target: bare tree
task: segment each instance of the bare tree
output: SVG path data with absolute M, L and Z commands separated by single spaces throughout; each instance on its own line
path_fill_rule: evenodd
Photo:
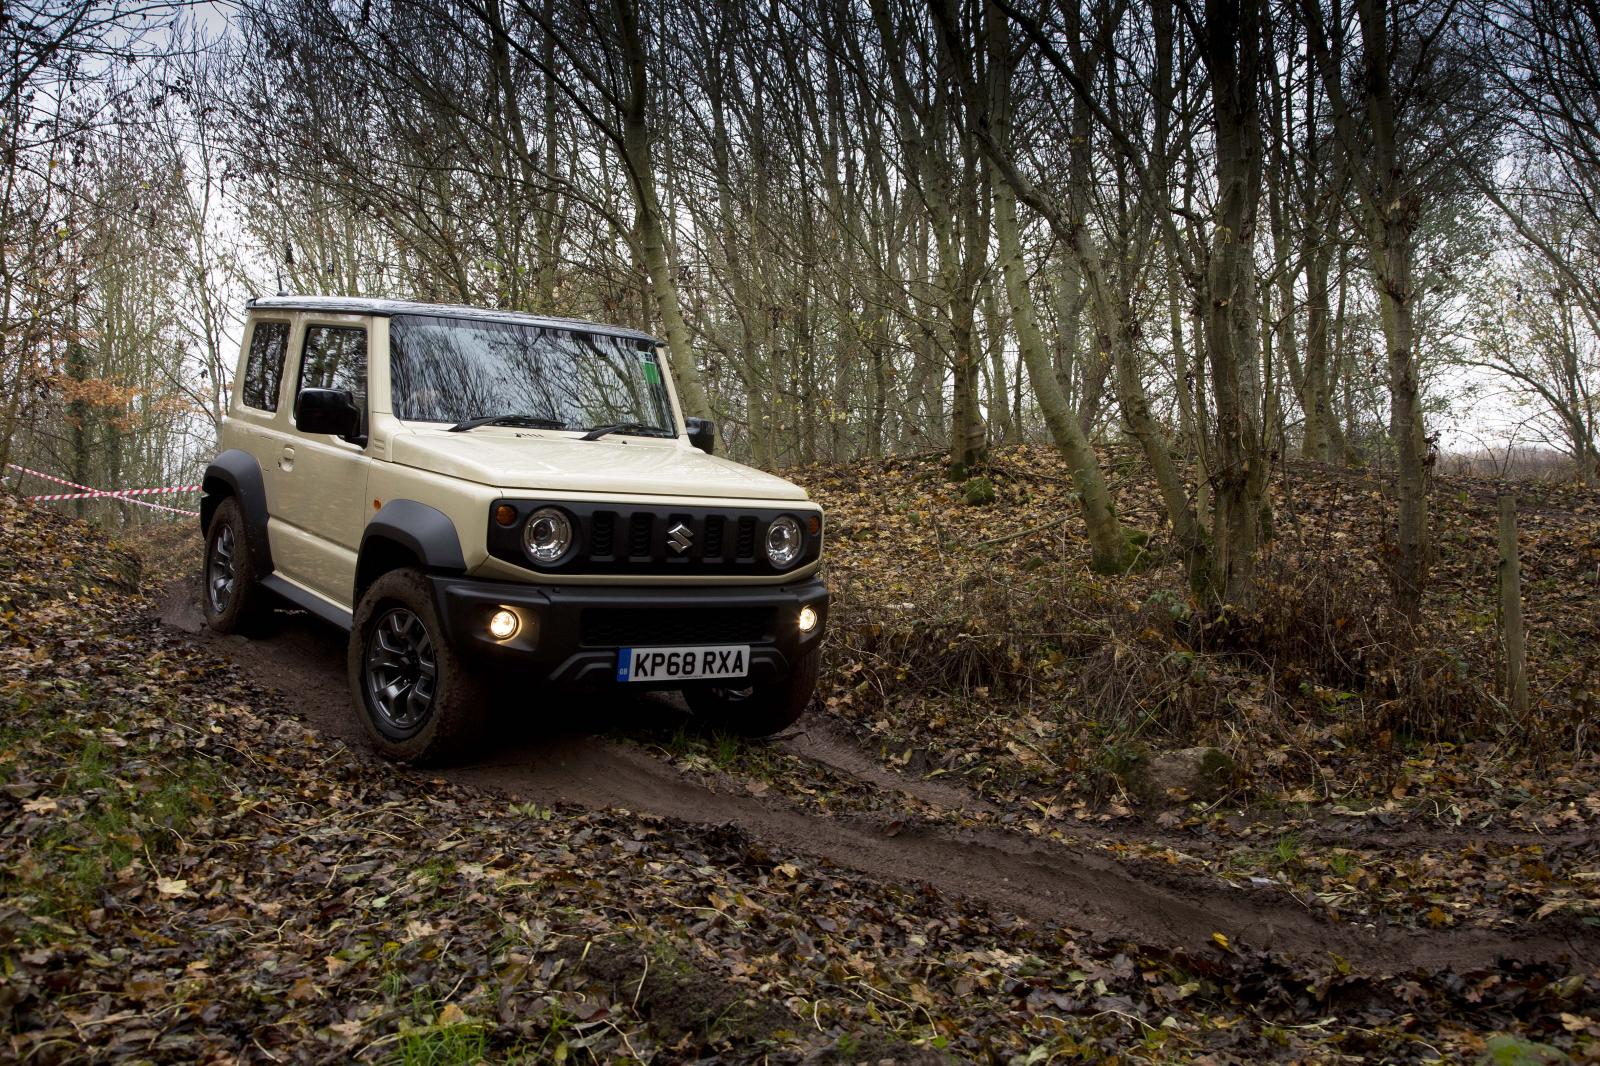
M 1520 408 L 1529 412 L 1523 426 L 1538 440 L 1570 456 L 1579 478 L 1589 487 L 1600 483 L 1600 335 L 1564 267 L 1553 266 L 1545 250 L 1565 253 L 1564 263 L 1581 264 L 1587 256 L 1587 235 L 1568 226 L 1560 214 L 1519 207 L 1519 218 L 1537 225 L 1541 248 L 1525 246 L 1508 261 L 1498 264 L 1493 278 L 1486 283 L 1473 327 L 1474 347 L 1464 361 L 1507 380 Z
M 101 206 L 83 200 L 79 173 L 92 138 L 127 118 L 140 62 L 158 56 L 165 46 L 158 31 L 171 20 L 175 5 L 134 0 L 16 0 L 0 13 L 0 246 L 0 472 L 12 454 L 13 442 L 33 418 L 35 402 L 47 395 L 50 376 L 69 352 L 76 305 L 82 301 L 84 233 L 97 220 Z
M 978 405 L 979 359 L 976 317 L 979 286 L 987 264 L 988 226 L 982 212 L 982 184 L 977 145 L 963 133 L 964 117 L 960 98 L 952 87 L 950 51 L 914 6 L 907 11 L 891 7 L 889 0 L 872 0 L 873 19 L 890 78 L 897 133 L 903 154 L 902 171 L 924 209 L 936 253 L 937 288 L 931 294 L 937 302 L 929 308 L 936 315 L 953 374 L 953 405 L 950 453 L 953 464 L 968 467 L 985 457 L 986 432 Z
M 1557 436 L 1589 485 L 1600 479 L 1600 458 L 1594 452 L 1594 344 L 1600 330 L 1600 164 L 1600 6 L 1591 0 L 1487 2 L 1474 23 L 1482 28 L 1480 65 L 1509 103 L 1510 145 L 1515 161 L 1504 182 L 1481 181 L 1481 187 L 1510 224 L 1519 247 L 1520 280 L 1509 300 L 1502 296 L 1502 327 L 1479 338 L 1483 362 L 1532 395 L 1556 423 Z
M 1458 106 L 1471 93 L 1472 72 L 1455 40 L 1457 5 L 1411 5 L 1398 0 L 1357 0 L 1353 31 L 1337 2 L 1328 10 L 1317 0 L 1301 0 L 1309 51 L 1317 64 L 1333 124 L 1350 167 L 1365 250 L 1380 306 L 1390 400 L 1390 427 L 1396 455 L 1397 530 L 1393 573 L 1398 605 L 1408 617 L 1416 617 L 1426 585 L 1430 559 L 1428 500 L 1428 434 L 1425 426 L 1418 345 L 1419 286 L 1417 257 L 1419 238 L 1432 198 L 1445 196 L 1461 183 L 1486 113 Z
M 986 77 L 980 82 L 975 69 L 969 79 L 969 107 L 988 132 L 991 199 L 999 259 L 1009 304 L 1011 321 L 1035 396 L 1055 443 L 1067 460 L 1078 494 L 1096 568 L 1115 573 L 1128 565 L 1133 547 L 1115 514 L 1098 456 L 1066 400 L 1049 352 L 1039 328 L 1021 241 L 1013 182 L 1020 179 L 1006 175 L 1006 161 L 1011 158 L 1011 99 L 1014 63 L 1009 24 L 994 4 L 985 4 L 981 26 L 984 51 L 972 48 L 972 65 L 986 64 Z M 964 28 L 956 10 L 947 3 L 939 8 L 947 38 L 958 43 L 978 36 L 979 23 Z

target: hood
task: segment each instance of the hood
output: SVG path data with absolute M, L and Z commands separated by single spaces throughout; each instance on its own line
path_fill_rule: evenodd
M 391 439 L 389 453 L 391 461 L 491 486 L 554 494 L 575 493 L 716 497 L 784 501 L 807 499 L 806 491 L 778 477 L 673 442 L 609 437 L 591 441 L 486 428 L 457 434 L 440 431 L 398 431 Z

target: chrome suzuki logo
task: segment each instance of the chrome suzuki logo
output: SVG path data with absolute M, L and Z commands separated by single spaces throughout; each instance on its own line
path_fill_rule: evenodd
M 680 522 L 671 527 L 667 534 L 667 544 L 677 554 L 681 555 L 688 551 L 693 543 L 693 537 L 689 528 L 684 524 Z

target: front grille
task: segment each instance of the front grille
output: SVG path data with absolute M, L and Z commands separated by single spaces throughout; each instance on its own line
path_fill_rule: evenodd
M 723 575 L 731 577 L 769 577 L 797 570 L 815 561 L 821 554 L 821 536 L 807 534 L 801 558 L 785 572 L 771 566 L 761 548 L 769 524 L 782 514 L 803 515 L 809 508 L 713 508 L 637 505 L 534 499 L 495 500 L 492 509 L 506 503 L 516 512 L 513 521 L 504 525 L 490 517 L 486 540 L 490 554 L 534 573 L 642 575 Z M 551 567 L 538 566 L 529 559 L 521 541 L 522 523 L 540 506 L 557 506 L 573 518 L 576 545 L 559 563 Z
M 636 512 L 632 515 L 629 534 L 629 558 L 647 560 L 651 557 L 651 545 L 654 522 L 652 514 L 645 512 Z
M 709 515 L 705 521 L 704 558 L 708 560 L 720 559 L 722 555 L 725 520 L 722 515 Z
M 682 646 L 756 643 L 772 639 L 774 609 L 767 607 L 702 609 L 590 608 L 583 610 L 580 627 L 580 641 L 585 647 L 626 647 L 660 645 Z
M 736 549 L 736 557 L 741 560 L 753 559 L 755 550 L 755 519 L 750 517 L 744 517 L 739 520 Z
M 597 511 L 592 518 L 589 544 L 591 558 L 610 559 L 614 552 L 615 524 L 616 516 L 614 512 L 606 511 Z

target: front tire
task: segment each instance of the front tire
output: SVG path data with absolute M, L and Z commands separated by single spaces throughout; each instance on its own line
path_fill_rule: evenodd
M 248 533 L 237 498 L 229 497 L 219 504 L 208 527 L 202 569 L 201 607 L 205 621 L 214 632 L 232 634 L 248 630 L 264 612 L 267 593 L 259 584 L 251 555 Z
M 814 645 L 809 651 L 802 654 L 786 676 L 775 681 L 739 688 L 708 686 L 685 689 L 683 695 L 693 713 L 714 728 L 752 737 L 766 736 L 780 732 L 792 725 L 802 716 L 814 693 L 820 658 L 820 646 Z
M 414 765 L 437 765 L 454 761 L 471 752 L 481 734 L 486 706 L 481 686 L 451 645 L 437 614 L 429 581 L 420 570 L 402 569 L 383 574 L 367 589 L 355 611 L 347 659 L 348 678 L 361 721 L 374 746 L 385 756 Z

